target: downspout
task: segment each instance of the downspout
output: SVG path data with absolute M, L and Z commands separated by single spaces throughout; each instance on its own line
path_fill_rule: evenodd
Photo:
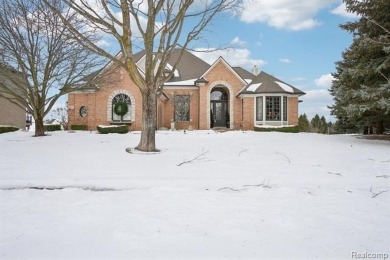
M 200 89 L 198 85 L 198 130 L 200 130 L 200 103 L 201 105 L 200 98 Z

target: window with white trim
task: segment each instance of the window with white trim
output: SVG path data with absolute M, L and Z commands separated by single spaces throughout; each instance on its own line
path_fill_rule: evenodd
M 256 97 L 256 121 L 263 121 L 263 97 Z
M 280 115 L 281 117 L 281 97 L 279 96 L 267 96 L 266 99 L 266 120 L 269 121 L 279 121 L 281 120 Z

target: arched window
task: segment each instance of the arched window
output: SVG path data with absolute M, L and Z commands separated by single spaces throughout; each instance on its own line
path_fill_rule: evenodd
M 131 101 L 129 96 L 125 94 L 117 94 L 112 100 L 112 121 L 119 122 L 127 121 L 131 121 Z
M 227 91 L 221 88 L 216 88 L 214 89 L 213 89 L 210 95 L 210 100 L 213 101 L 226 101 L 228 100 L 228 96 Z

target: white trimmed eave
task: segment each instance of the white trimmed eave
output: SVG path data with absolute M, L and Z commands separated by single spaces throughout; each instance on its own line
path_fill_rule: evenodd
M 249 97 L 266 96 L 282 96 L 293 97 L 297 97 L 301 96 L 300 94 L 286 93 L 282 93 L 278 92 L 280 93 L 255 93 L 251 94 L 245 93 L 247 94 L 237 94 L 237 97 L 244 98 Z

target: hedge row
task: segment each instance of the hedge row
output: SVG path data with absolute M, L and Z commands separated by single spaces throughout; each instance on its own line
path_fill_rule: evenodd
M 278 127 L 256 127 L 255 125 L 254 130 L 254 131 L 263 132 L 278 132 L 293 133 L 297 133 L 299 132 L 299 128 L 298 126 L 294 126 Z
M 61 131 L 62 129 L 61 130 L 61 125 L 59 124 L 53 124 L 51 125 L 44 125 L 44 130 L 47 131 L 51 132 L 54 131 Z
M 97 126 L 97 129 L 99 133 L 103 134 L 114 133 L 118 133 L 122 134 L 130 132 L 129 131 L 129 127 L 126 125 L 120 125 L 116 126 Z
M 87 125 L 71 125 L 71 130 L 83 130 L 83 131 L 87 130 Z
M 18 131 L 20 129 L 14 126 L 0 126 L 0 134 L 10 132 Z

